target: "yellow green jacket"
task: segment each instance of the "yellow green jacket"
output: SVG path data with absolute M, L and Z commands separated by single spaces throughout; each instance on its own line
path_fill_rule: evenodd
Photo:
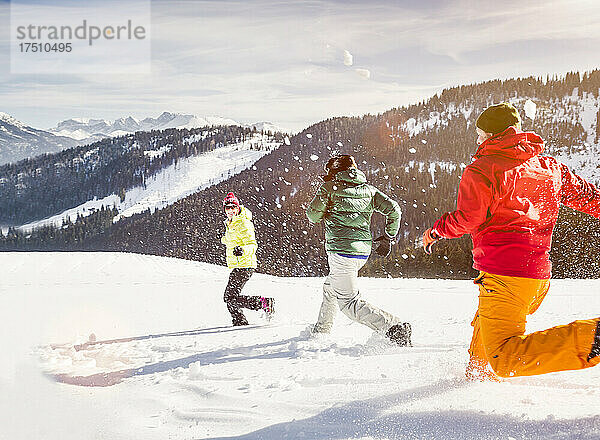
M 228 218 L 224 221 L 225 227 L 225 234 L 220 241 L 226 245 L 226 260 L 228 268 L 256 268 L 257 264 L 256 251 L 258 247 L 256 241 L 254 227 L 252 221 L 252 213 L 246 208 L 240 205 L 240 213 L 232 218 L 230 222 Z M 236 246 L 240 246 L 244 251 L 242 256 L 235 256 L 232 251 Z

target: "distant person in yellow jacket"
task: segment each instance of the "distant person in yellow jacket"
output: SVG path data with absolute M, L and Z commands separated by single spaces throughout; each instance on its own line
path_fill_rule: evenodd
M 223 201 L 224 210 L 227 217 L 225 221 L 225 234 L 220 241 L 226 245 L 226 256 L 227 266 L 232 269 L 224 295 L 224 300 L 231 315 L 234 326 L 243 326 L 249 324 L 241 309 L 246 308 L 252 310 L 264 310 L 269 320 L 274 312 L 274 299 L 260 296 L 245 296 L 241 295 L 242 288 L 250 278 L 257 266 L 256 252 L 258 247 L 255 236 L 254 226 L 252 222 L 252 213 L 246 208 L 240 204 L 236 196 L 230 191 Z

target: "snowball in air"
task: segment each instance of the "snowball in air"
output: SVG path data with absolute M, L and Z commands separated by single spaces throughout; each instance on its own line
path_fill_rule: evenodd
M 524 109 L 525 111 L 526 117 L 530 118 L 533 121 L 535 117 L 537 107 L 535 103 L 529 99 L 528 98 L 524 105 Z
M 348 66 L 352 66 L 353 62 L 353 56 L 348 50 L 344 50 L 344 54 L 343 55 L 344 59 L 343 61 L 344 65 Z

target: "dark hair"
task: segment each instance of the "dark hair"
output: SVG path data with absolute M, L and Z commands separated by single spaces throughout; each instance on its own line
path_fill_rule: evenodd
M 327 174 L 322 176 L 323 180 L 328 181 L 332 180 L 338 172 L 344 171 L 350 168 L 357 168 L 356 161 L 352 155 L 339 155 L 330 158 L 324 167 Z

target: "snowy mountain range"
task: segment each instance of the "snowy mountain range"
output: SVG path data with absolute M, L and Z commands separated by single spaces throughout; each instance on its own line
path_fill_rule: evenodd
M 77 141 L 70 137 L 52 133 L 31 127 L 19 121 L 8 114 L 0 112 L 0 165 L 47 153 L 57 152 L 78 145 Z
M 252 124 L 242 124 L 232 119 L 215 116 L 200 117 L 189 114 L 164 112 L 156 118 L 149 117 L 139 120 L 131 116 L 120 118 L 113 121 L 102 119 L 76 118 L 63 121 L 47 131 L 59 136 L 64 136 L 77 140 L 81 145 L 93 142 L 108 137 L 113 137 L 142 131 L 163 130 L 172 128 L 183 129 L 189 129 L 220 125 L 237 125 L 246 127 L 255 128 L 259 131 L 280 131 L 285 132 L 285 130 L 269 122 L 260 122 Z
M 256 129 L 257 131 L 286 132 L 290 131 L 269 122 L 264 121 L 246 124 L 240 123 L 232 119 L 215 116 L 200 117 L 188 114 L 164 112 L 156 118 L 149 117 L 139 120 L 131 116 L 120 118 L 113 121 L 102 119 L 80 118 L 69 119 L 58 123 L 55 127 L 45 130 L 31 127 L 8 114 L 0 112 L 0 165 L 13 162 L 47 153 L 52 153 L 77 146 L 89 144 L 105 138 L 125 135 L 141 131 L 163 130 L 172 128 L 187 129 L 221 125 L 234 125 Z

